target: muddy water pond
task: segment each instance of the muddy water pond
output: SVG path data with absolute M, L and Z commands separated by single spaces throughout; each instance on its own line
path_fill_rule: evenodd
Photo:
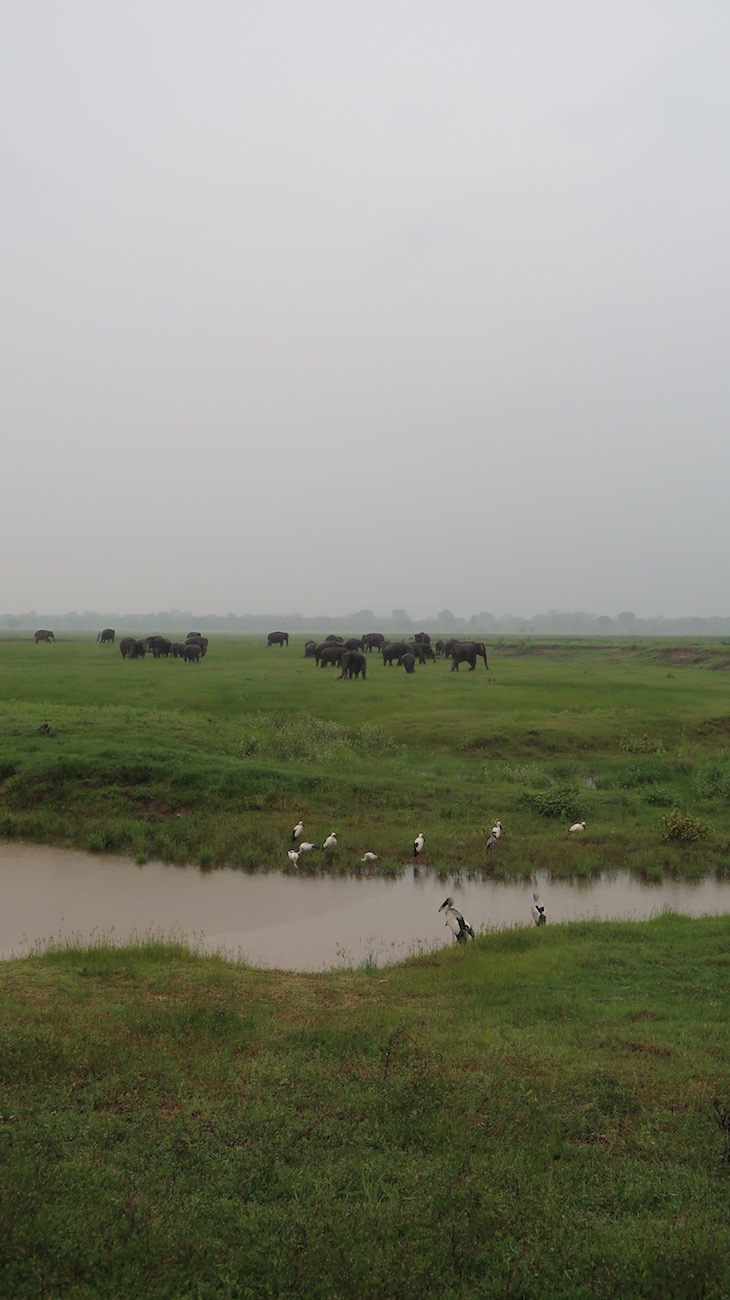
M 446 882 L 425 868 L 406 867 L 400 878 L 284 874 L 274 871 L 251 874 L 233 870 L 206 871 L 151 862 L 139 867 L 134 861 L 17 843 L 0 844 L 0 958 L 19 956 L 50 940 L 106 940 L 117 943 L 150 935 L 186 941 L 200 950 L 243 959 L 257 966 L 301 971 L 354 966 L 369 960 L 381 965 L 453 941 L 437 909 L 449 893 L 475 930 L 531 924 L 532 890 L 538 890 L 549 922 L 576 919 L 645 919 L 667 908 L 689 915 L 730 912 L 730 880 L 670 881 L 647 885 L 624 871 L 589 881 L 552 881 L 538 874 L 530 882 L 458 879 Z

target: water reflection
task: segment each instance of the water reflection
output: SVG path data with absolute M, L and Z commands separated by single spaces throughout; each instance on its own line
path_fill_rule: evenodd
M 576 919 L 644 919 L 667 908 L 692 916 L 730 911 L 729 879 L 668 880 L 652 885 L 621 871 L 592 880 L 553 881 L 540 871 L 530 881 L 508 881 L 439 877 L 426 868 L 407 868 L 397 880 L 363 873 L 346 877 L 283 875 L 277 871 L 252 874 L 229 870 L 207 872 L 152 862 L 141 867 L 132 861 L 9 842 L 0 846 L 0 958 L 18 955 L 49 939 L 108 937 L 117 943 L 153 932 L 194 942 L 204 951 L 221 951 L 260 966 L 297 970 L 316 970 L 371 961 L 383 965 L 420 950 L 454 942 L 437 910 L 449 893 L 475 930 L 531 923 L 532 892 L 537 889 L 546 908 L 548 923 Z

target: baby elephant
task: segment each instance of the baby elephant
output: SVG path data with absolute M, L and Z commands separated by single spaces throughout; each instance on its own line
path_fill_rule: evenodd
M 415 669 L 416 658 L 413 652 L 409 651 L 401 656 L 398 661 L 399 666 L 403 666 L 408 674 L 413 673 Z

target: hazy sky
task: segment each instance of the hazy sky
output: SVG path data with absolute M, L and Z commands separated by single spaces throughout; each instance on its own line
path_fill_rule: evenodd
M 0 12 L 1 423 L 3 441 L 0 612 L 72 610 L 343 613 L 360 609 L 533 615 L 550 609 L 668 616 L 727 614 L 730 453 L 730 7 L 725 0 L 374 0 L 366 4 L 335 0 L 3 0 Z

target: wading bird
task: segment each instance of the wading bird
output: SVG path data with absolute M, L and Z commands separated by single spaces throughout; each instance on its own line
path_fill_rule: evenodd
M 300 820 L 293 829 L 292 834 L 292 841 L 295 842 L 298 840 L 302 833 L 304 828 L 304 823 Z
M 501 835 L 501 821 L 497 820 L 491 831 L 486 843 L 486 852 L 490 853 L 494 850 Z
M 539 926 L 546 924 L 545 906 L 539 902 L 539 897 L 538 893 L 533 893 L 533 902 L 531 907 L 532 917 L 535 924 Z
M 424 837 L 422 833 L 418 833 L 413 844 L 413 850 L 414 856 L 418 857 L 423 849 L 425 841 Z
M 292 850 L 288 850 L 288 857 L 291 862 L 295 868 L 298 867 L 299 857 L 299 852 Z
M 573 834 L 580 833 L 586 829 L 586 823 L 587 822 L 583 821 L 578 823 L 573 824 L 569 829 L 569 834 Z
M 323 843 L 322 848 L 324 851 L 337 847 L 337 836 L 335 832 L 331 832 Z
M 316 850 L 318 846 L 310 842 L 301 842 L 299 845 L 299 854 L 306 853 Z
M 366 851 L 364 855 L 360 861 L 366 863 L 370 863 L 378 860 L 378 856 L 370 851 Z
M 466 943 L 468 933 L 474 939 L 474 933 L 472 928 L 465 920 L 461 912 L 455 907 L 453 898 L 449 896 L 439 908 L 439 912 L 445 911 L 445 924 L 452 932 L 457 942 Z

